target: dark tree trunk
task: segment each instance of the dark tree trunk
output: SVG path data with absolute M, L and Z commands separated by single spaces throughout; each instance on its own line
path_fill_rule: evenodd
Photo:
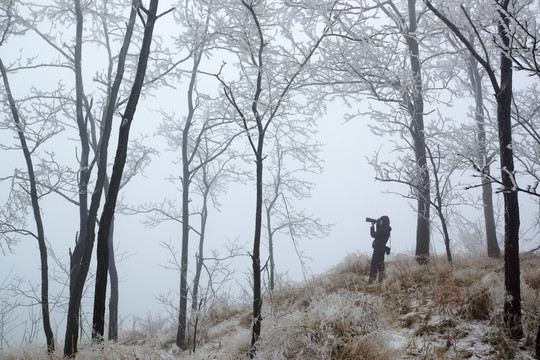
M 189 232 L 190 228 L 189 221 L 190 214 L 189 205 L 191 178 L 192 173 L 190 168 L 196 149 L 190 155 L 189 150 L 191 146 L 190 141 L 190 131 L 192 124 L 195 110 L 195 106 L 193 97 L 197 78 L 197 72 L 202 56 L 202 49 L 194 54 L 194 60 L 189 87 L 187 92 L 188 100 L 188 114 L 186 118 L 186 122 L 182 131 L 182 241 L 181 252 L 180 297 L 178 325 L 177 331 L 176 344 L 179 348 L 183 348 L 185 344 L 187 321 L 187 309 L 188 295 L 187 280 L 188 264 Z
M 18 135 L 28 170 L 28 175 L 30 186 L 30 194 L 33 212 L 37 230 L 37 238 L 39 247 L 41 268 L 41 302 L 43 329 L 45 333 L 47 345 L 47 349 L 49 353 L 53 353 L 55 348 L 54 336 L 50 325 L 49 302 L 49 297 L 48 292 L 49 288 L 48 279 L 48 259 L 47 250 L 44 233 L 44 228 L 38 198 L 37 187 L 31 154 L 27 144 L 23 127 L 20 121 L 19 114 L 9 83 L 6 70 L 0 58 L 0 69 L 4 83 L 7 96 L 13 118 L 17 129 Z
M 535 355 L 536 359 L 540 360 L 540 322 L 539 324 L 536 339 L 535 351 Z
M 115 106 L 118 93 L 123 77 L 125 61 L 131 38 L 135 21 L 138 1 L 133 0 L 130 18 L 118 60 L 118 66 L 116 76 L 110 90 L 106 108 L 99 152 L 98 174 L 90 208 L 88 212 L 86 196 L 88 180 L 82 181 L 79 186 L 80 191 L 79 198 L 80 216 L 81 222 L 80 237 L 71 256 L 70 295 L 66 327 L 66 333 L 64 349 L 64 356 L 71 357 L 77 352 L 80 309 L 83 291 L 90 263 L 95 234 L 95 226 L 102 193 L 106 177 L 107 152 Z M 82 117 L 82 100 L 83 94 L 81 68 L 82 16 L 79 0 L 76 0 L 77 28 L 76 55 L 75 59 L 76 69 L 77 103 L 77 114 L 80 106 L 81 113 L 78 117 L 80 135 L 84 150 L 88 142 L 88 136 L 84 119 L 79 121 Z M 88 166 L 88 154 L 83 151 L 81 166 L 81 178 L 90 176 L 85 173 Z M 86 166 L 82 166 L 85 161 Z
M 263 158 L 262 154 L 264 142 L 264 135 L 260 132 L 256 157 L 256 203 L 255 226 L 255 231 L 253 245 L 252 261 L 253 281 L 253 307 L 252 330 L 250 357 L 253 358 L 256 352 L 257 344 L 261 334 L 262 312 L 261 281 L 260 246 L 262 226 L 262 218 L 263 188 L 262 184 L 263 176 Z
M 88 238 L 88 233 L 93 233 L 93 223 L 89 223 L 92 216 L 88 211 L 88 184 L 90 175 L 89 162 L 89 144 L 86 124 L 83 113 L 83 100 L 84 92 L 82 76 L 82 42 L 83 16 L 79 0 L 75 0 L 76 30 L 76 35 L 74 57 L 76 96 L 76 117 L 81 145 L 79 185 L 79 216 L 80 220 L 79 237 L 74 249 L 70 257 L 70 293 L 66 323 L 66 334 L 64 346 L 64 356 L 71 357 L 77 350 L 81 300 L 93 246 L 93 238 Z
M 512 82 L 513 78 L 512 61 L 507 52 L 511 51 L 509 38 L 506 30 L 509 24 L 507 13 L 510 0 L 502 0 L 496 6 L 500 6 L 499 17 L 498 33 L 501 44 L 500 82 L 497 82 L 495 73 L 488 62 L 480 57 L 472 45 L 463 35 L 459 29 L 426 0 L 426 5 L 454 32 L 482 66 L 486 69 L 494 90 L 497 104 L 497 115 L 501 172 L 501 179 L 504 188 L 503 192 L 505 211 L 505 236 L 504 243 L 505 277 L 504 318 L 505 326 L 512 338 L 520 338 L 523 334 L 521 319 L 520 268 L 519 255 L 519 228 L 520 224 L 518 195 L 514 183 L 514 167 L 512 143 L 511 113 L 512 97 Z
M 412 97 L 412 103 L 409 101 L 409 111 L 411 118 L 411 125 L 410 130 L 413 141 L 416 164 L 419 170 L 417 175 L 419 176 L 418 183 L 417 219 L 416 248 L 415 253 L 417 260 L 420 264 L 425 264 L 429 260 L 430 250 L 430 180 L 426 154 L 424 131 L 424 123 L 423 114 L 424 108 L 421 66 L 418 41 L 415 36 L 417 27 L 416 0 L 408 0 L 409 22 L 409 30 L 404 34 L 408 48 L 411 70 L 414 81 L 414 85 Z
M 115 260 L 114 243 L 114 217 L 113 217 L 110 234 L 109 235 L 109 275 L 111 287 L 110 293 L 109 304 L 109 326 L 108 337 L 109 341 L 117 342 L 118 338 L 118 309 L 119 297 L 118 278 L 118 274 Z
M 504 186 L 505 226 L 505 247 L 504 251 L 505 267 L 505 287 L 506 293 L 504 303 L 504 317 L 505 325 L 512 338 L 521 338 L 523 334 L 521 320 L 520 264 L 519 257 L 519 228 L 520 224 L 518 194 L 514 184 L 514 165 L 512 143 L 511 112 L 512 98 L 512 82 L 513 78 L 512 61 L 503 51 L 501 55 L 500 76 L 500 90 L 496 93 L 497 107 L 497 114 L 501 163 L 501 178 Z M 508 10 L 509 0 L 504 0 L 501 4 L 503 11 L 500 12 L 501 20 L 507 25 L 499 24 L 498 31 L 504 47 L 508 49 L 510 41 L 506 32 L 509 21 L 504 12 Z
M 120 126 L 119 137 L 113 169 L 110 182 L 110 186 L 101 216 L 97 242 L 97 261 L 96 282 L 94 302 L 93 327 L 93 337 L 96 339 L 103 338 L 105 313 L 107 279 L 109 258 L 108 239 L 112 224 L 123 172 L 127 156 L 130 127 L 134 117 L 144 81 L 151 46 L 154 27 L 157 17 L 158 0 L 151 0 L 149 9 L 145 10 L 146 16 L 145 29 L 135 77 L 131 92 Z
M 478 130 L 477 141 L 478 165 L 489 174 L 489 161 L 486 143 L 485 118 L 484 114 L 483 95 L 481 76 L 477 66 L 477 61 L 471 54 L 469 57 L 469 76 L 475 99 L 475 119 Z M 495 222 L 494 218 L 493 193 L 491 181 L 484 176 L 482 179 L 482 193 L 487 245 L 487 253 L 489 257 L 499 258 L 501 254 L 497 239 Z

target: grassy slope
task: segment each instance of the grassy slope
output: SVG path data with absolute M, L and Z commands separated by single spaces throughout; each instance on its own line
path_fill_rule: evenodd
M 502 260 L 457 256 L 452 267 L 441 259 L 434 259 L 428 266 L 419 266 L 409 257 L 391 255 L 387 264 L 387 277 L 382 284 L 368 285 L 366 281 L 369 268 L 369 259 L 366 255 L 351 254 L 332 270 L 305 283 L 285 285 L 265 299 L 262 339 L 258 351 L 257 359 L 454 359 L 533 359 L 532 355 L 540 308 L 540 256 L 522 257 L 522 281 L 523 323 L 526 336 L 519 342 L 510 341 L 502 330 L 503 285 L 504 277 Z M 122 344 L 106 344 L 82 349 L 76 359 L 246 359 L 250 338 L 250 320 L 249 305 L 223 304 L 217 309 L 201 316 L 198 338 L 202 339 L 195 354 L 180 351 L 172 346 L 174 334 L 163 329 L 159 333 L 148 331 L 124 333 Z M 1 359 L 49 359 L 41 349 L 27 348 L 0 354 Z M 60 359 L 60 353 L 49 358 Z

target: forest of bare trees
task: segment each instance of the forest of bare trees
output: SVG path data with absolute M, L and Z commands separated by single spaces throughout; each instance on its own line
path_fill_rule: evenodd
M 32 330 L 17 335 L 8 312 L 0 317 L 0 349 L 18 342 L 43 341 L 51 354 L 62 345 L 65 358 L 77 355 L 80 339 L 117 342 L 121 320 L 119 281 L 138 281 L 118 269 L 138 234 L 135 225 L 115 227 L 118 221 L 144 225 L 150 235 L 164 227 L 169 232 L 146 241 L 145 246 L 166 248 L 167 258 L 158 261 L 176 276 L 168 294 L 155 294 L 173 320 L 178 349 L 196 351 L 201 313 L 217 303 L 233 277 L 232 263 L 242 263 L 245 277 L 235 283 L 252 303 L 250 357 L 254 358 L 264 329 L 263 300 L 279 286 L 281 268 L 275 264 L 287 243 L 304 281 L 309 278 L 309 256 L 304 251 L 314 239 L 332 239 L 333 224 L 319 216 L 321 209 L 305 207 L 325 169 L 325 133 L 316 133 L 322 118 L 330 117 L 335 128 L 345 123 L 366 123 L 370 132 L 354 134 L 359 142 L 376 140 L 376 152 L 353 154 L 357 161 L 336 177 L 354 176 L 356 167 L 387 188 L 380 201 L 389 213 L 396 199 L 404 199 L 415 219 L 403 246 L 420 266 L 428 266 L 440 244 L 450 266 L 456 253 L 469 251 L 474 246 L 466 235 L 477 229 L 475 243 L 482 243 L 482 255 L 504 263 L 503 328 L 512 340 L 535 336 L 536 356 L 540 358 L 540 321 L 535 334 L 526 333 L 522 320 L 520 251 L 539 252 L 540 111 L 539 4 L 534 0 L 480 0 L 475 2 L 430 0 L 223 0 L 163 1 L 154 0 L 42 1 L 0 0 L 0 56 L 2 115 L 0 122 L 0 151 L 5 164 L 0 175 L 0 249 L 5 260 L 19 255 L 21 245 L 36 240 L 40 258 L 23 257 L 40 276 L 31 281 L 7 268 L 0 275 L 0 313 L 25 308 L 40 309 L 25 321 Z M 223 207 L 240 202 L 249 204 L 250 216 L 239 221 L 245 238 L 231 240 L 228 225 L 219 225 Z M 360 186 L 335 192 L 367 193 L 372 190 Z M 520 211 L 523 203 L 533 203 L 532 211 Z M 331 118 L 338 106 L 343 118 Z M 27 300 L 11 304 L 9 298 Z

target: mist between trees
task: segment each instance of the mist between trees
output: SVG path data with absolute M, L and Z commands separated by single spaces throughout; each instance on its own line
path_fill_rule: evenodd
M 326 220 L 322 215 L 348 206 L 330 200 L 323 206 L 310 206 L 328 159 L 350 159 L 350 154 L 329 154 L 323 143 L 334 141 L 324 129 L 360 122 L 370 127 L 351 141 L 372 143 L 376 151 L 355 154 L 333 180 L 369 173 L 387 193 L 373 195 L 370 183 L 330 190 L 364 199 L 361 210 L 382 212 L 357 215 L 402 217 L 391 204 L 405 203 L 416 221 L 400 246 L 412 250 L 419 264 L 427 264 L 438 240 L 450 264 L 453 252 L 480 252 L 504 261 L 506 295 L 504 305 L 505 328 L 512 339 L 522 338 L 519 249 L 538 251 L 538 193 L 540 146 L 539 123 L 538 8 L 534 1 L 370 1 L 311 1 L 197 0 L 186 2 L 159 1 L 29 2 L 6 0 L 1 2 L 1 31 L 2 113 L 0 133 L 3 164 L 1 179 L 0 245 L 5 259 L 16 256 L 33 241 L 39 248 L 39 255 L 26 256 L 25 263 L 41 275 L 38 282 L 7 268 L 0 279 L 1 314 L 0 347 L 45 339 L 50 353 L 62 342 L 65 356 L 75 356 L 80 338 L 117 341 L 121 318 L 119 282 L 139 282 L 117 269 L 135 251 L 151 254 L 158 247 L 165 258 L 148 257 L 140 267 L 150 270 L 161 265 L 173 275 L 165 293 L 153 295 L 172 318 L 178 348 L 196 350 L 199 314 L 216 306 L 216 301 L 234 286 L 253 304 L 251 357 L 255 356 L 261 333 L 263 298 L 280 283 L 280 257 L 294 259 L 303 281 L 311 275 L 309 245 L 317 239 L 331 239 L 341 219 Z M 147 239 L 142 250 L 131 246 L 142 233 Z M 23 321 L 14 313 L 30 309 Z

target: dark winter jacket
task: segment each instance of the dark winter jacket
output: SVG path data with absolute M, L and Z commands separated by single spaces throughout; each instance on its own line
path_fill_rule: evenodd
M 388 240 L 390 236 L 390 233 L 392 229 L 389 225 L 383 224 L 377 224 L 376 230 L 374 226 L 372 226 L 370 231 L 371 235 L 374 239 L 373 244 L 373 248 L 376 249 L 385 249 Z

